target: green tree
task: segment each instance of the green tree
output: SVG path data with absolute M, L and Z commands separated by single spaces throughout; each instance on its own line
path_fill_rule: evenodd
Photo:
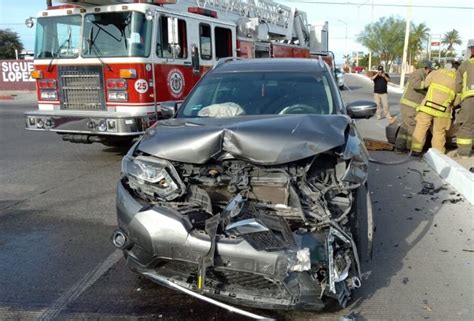
M 366 54 L 359 60 L 359 66 L 363 66 L 364 68 L 368 69 L 369 56 L 370 55 Z M 380 65 L 380 60 L 378 56 L 374 55 L 373 54 L 371 60 L 372 68 L 374 68 L 379 65 Z
M 447 46 L 447 51 L 451 53 L 454 51 L 454 45 L 461 45 L 462 41 L 459 32 L 455 29 L 452 30 L 447 32 L 443 35 L 441 42 L 441 43 Z
M 5 30 L 0 29 L 0 59 L 12 59 L 16 58 L 15 49 L 19 52 L 24 48 L 22 43 L 17 33 L 8 29 L 3 29 Z
M 428 40 L 429 36 L 430 29 L 423 22 L 417 25 L 413 24 L 411 26 L 411 30 L 409 42 L 409 61 L 411 65 L 418 55 L 422 52 L 423 48 L 423 44 Z
M 393 61 L 401 57 L 403 52 L 405 25 L 405 20 L 401 18 L 393 16 L 388 18 L 384 17 L 373 23 L 366 25 L 364 29 L 357 37 L 357 41 L 374 53 L 379 56 L 381 60 L 385 62 L 385 69 L 389 70 Z

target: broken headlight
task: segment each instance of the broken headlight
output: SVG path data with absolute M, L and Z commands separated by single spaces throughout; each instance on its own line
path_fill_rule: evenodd
M 165 160 L 152 157 L 143 156 L 133 157 L 126 155 L 122 161 L 122 173 L 128 180 L 129 187 L 138 193 L 143 194 L 154 199 L 168 200 L 172 200 L 184 194 L 185 190 L 185 187 L 178 174 L 171 163 Z

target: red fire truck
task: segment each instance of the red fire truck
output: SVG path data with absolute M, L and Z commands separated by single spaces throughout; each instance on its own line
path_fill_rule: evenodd
M 48 7 L 35 18 L 27 19 L 26 24 L 31 27 L 36 23 L 35 66 L 32 76 L 36 79 L 38 110 L 25 113 L 26 129 L 37 131 L 53 131 L 61 135 L 64 140 L 79 143 L 101 142 L 107 145 L 122 143 L 142 134 L 156 120 L 166 116 L 168 101 L 178 102 L 183 100 L 200 77 L 221 59 L 232 57 L 252 58 L 267 57 L 311 57 L 310 48 L 317 47 L 319 39 L 315 38 L 304 12 L 267 0 L 78 0 L 61 0 L 62 5 Z

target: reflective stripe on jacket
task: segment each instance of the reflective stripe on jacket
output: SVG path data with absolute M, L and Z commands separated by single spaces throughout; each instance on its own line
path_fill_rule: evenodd
M 417 109 L 418 110 L 435 117 L 452 118 L 451 110 L 452 104 L 456 98 L 455 85 L 456 73 L 454 70 L 440 69 L 429 74 L 426 80 L 425 85 L 429 86 L 425 98 Z
M 406 86 L 405 90 L 400 101 L 400 103 L 413 108 L 417 108 L 422 101 L 425 95 L 422 91 L 425 87 L 424 80 L 425 82 L 425 76 L 424 67 L 416 70 L 411 74 Z
M 458 69 L 456 81 L 456 89 L 457 93 L 461 95 L 461 100 L 462 102 L 465 98 L 474 96 L 474 58 L 470 58 L 469 60 L 463 62 Z

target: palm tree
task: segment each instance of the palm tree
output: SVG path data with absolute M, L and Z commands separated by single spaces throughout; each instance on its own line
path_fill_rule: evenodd
M 412 31 L 410 37 L 410 47 L 409 51 L 410 55 L 410 62 L 419 54 L 420 54 L 423 48 L 423 43 L 428 40 L 429 36 L 430 28 L 429 28 L 423 23 L 418 24 L 420 25 L 412 25 Z
M 455 29 L 451 30 L 453 31 L 449 31 L 444 34 L 442 40 L 441 39 L 442 44 L 447 45 L 447 51 L 451 53 L 454 49 L 454 45 L 461 45 L 462 41 L 459 32 Z
M 350 64 L 351 56 L 348 54 L 344 54 L 346 55 L 343 55 L 344 62 L 344 66 L 343 68 L 345 72 L 350 72 L 351 65 Z

